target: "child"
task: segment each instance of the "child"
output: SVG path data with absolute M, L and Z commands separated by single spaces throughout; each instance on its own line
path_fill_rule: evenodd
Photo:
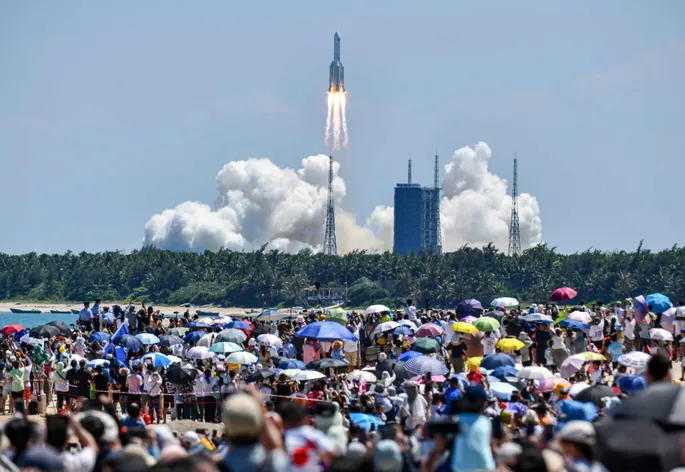
M 467 374 L 467 378 L 471 386 L 477 386 L 475 385 L 483 386 L 483 375 L 479 367 L 476 363 L 468 363 L 469 373 Z
M 430 410 L 430 417 L 435 418 L 439 416 L 439 412 L 443 405 L 444 401 L 444 396 L 440 394 L 435 394 L 432 399 Z

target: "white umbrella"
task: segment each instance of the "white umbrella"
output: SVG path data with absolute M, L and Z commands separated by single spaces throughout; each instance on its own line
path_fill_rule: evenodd
M 560 372 L 562 377 L 568 378 L 580 370 L 587 360 L 581 357 L 572 356 L 568 356 L 562 363 L 560 367 Z
M 218 325 L 230 323 L 232 320 L 232 318 L 228 316 L 218 316 L 212 320 L 211 323 L 213 325 Z
M 85 360 L 82 356 L 75 354 L 71 354 L 70 357 L 70 362 L 74 360 L 78 362 L 76 363 L 80 363 L 81 360 Z
M 521 369 L 517 374 L 517 378 L 530 379 L 538 379 L 540 380 L 554 377 L 551 371 L 544 367 L 540 366 L 529 366 Z
M 22 343 L 26 343 L 30 345 L 43 345 L 43 339 L 30 337 L 29 334 L 26 334 L 20 338 L 20 342 Z
M 530 322 L 538 322 L 553 323 L 554 320 L 550 317 L 550 316 L 538 313 L 534 313 L 521 317 L 522 320 Z
M 257 337 L 258 342 L 272 346 L 281 347 L 283 346 L 283 341 L 278 336 L 271 334 L 262 334 Z
M 384 305 L 372 305 L 365 309 L 364 314 L 367 315 L 373 314 L 380 313 L 390 312 L 390 309 Z
M 362 371 L 371 372 L 375 372 L 376 370 L 375 366 L 366 366 L 361 369 Z
M 182 362 L 182 359 L 176 356 L 172 355 L 167 355 L 167 357 L 171 362 L 172 363 Z
M 592 319 L 591 315 L 586 312 L 578 311 L 574 311 L 567 316 L 567 319 L 571 320 L 575 320 L 585 324 L 591 323 Z
M 394 321 L 387 321 L 389 322 L 384 322 L 379 324 L 374 330 L 371 334 L 371 336 L 385 332 L 393 330 L 401 325 Z
M 347 375 L 347 380 L 354 381 L 358 380 L 360 381 L 364 381 L 368 383 L 374 383 L 377 381 L 377 377 L 372 372 L 360 370 L 355 370 Z
M 307 381 L 320 379 L 326 377 L 325 375 L 319 372 L 315 371 L 308 370 L 299 372 L 292 377 L 293 380 L 300 381 Z
M 581 383 L 576 383 L 571 386 L 569 390 L 569 395 L 573 397 L 582 391 L 589 387 L 589 385 L 585 382 L 579 382 Z
M 214 357 L 215 353 L 209 351 L 207 347 L 201 346 L 196 346 L 186 351 L 186 357 L 190 359 L 208 359 Z
M 674 341 L 672 334 L 664 329 L 660 328 L 654 328 L 649 330 L 650 337 L 652 340 L 665 341 Z
M 197 346 L 210 347 L 215 343 L 217 335 L 216 333 L 208 333 L 200 338 L 197 343 Z
M 491 306 L 498 307 L 512 307 L 520 305 L 519 301 L 515 298 L 511 297 L 501 297 L 495 299 L 491 302 Z
M 252 354 L 247 352 L 233 352 L 226 358 L 226 362 L 233 364 L 241 365 L 250 364 L 254 364 L 258 362 L 258 358 Z
M 617 362 L 622 365 L 635 369 L 640 369 L 645 368 L 651 357 L 649 354 L 639 351 L 632 351 L 622 355 L 618 358 Z
M 214 320 L 213 318 L 207 317 L 201 317 L 203 318 L 199 318 L 196 320 L 194 321 L 208 324 L 212 324 Z
M 409 320 L 402 320 L 398 321 L 399 326 L 400 325 L 405 325 L 410 327 L 411 329 L 416 330 L 417 330 L 417 326 L 413 321 Z

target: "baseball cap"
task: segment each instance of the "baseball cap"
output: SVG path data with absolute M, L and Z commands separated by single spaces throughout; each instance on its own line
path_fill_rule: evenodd
M 190 447 L 194 446 L 200 443 L 200 438 L 198 434 L 196 432 L 192 431 L 186 431 L 182 436 L 182 440 Z
M 596 444 L 596 435 L 594 426 L 589 421 L 575 420 L 571 420 L 564 425 L 555 438 L 561 441 L 582 444 L 592 446 Z
M 403 460 L 401 448 L 394 440 L 380 440 L 375 447 L 373 457 L 374 470 L 378 472 L 401 472 L 403 469 Z
M 236 393 L 228 398 L 223 405 L 223 421 L 225 425 L 225 434 L 227 438 L 257 438 L 262 431 L 264 420 L 261 406 L 255 398 L 250 395 L 243 393 Z

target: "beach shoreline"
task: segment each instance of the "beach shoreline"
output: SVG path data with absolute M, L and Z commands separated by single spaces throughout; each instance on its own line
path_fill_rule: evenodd
M 227 308 L 205 307 L 192 307 L 161 305 L 152 305 L 155 309 L 166 315 L 172 315 L 176 312 L 181 316 L 187 309 L 193 315 L 199 311 L 215 313 L 228 316 L 245 315 L 259 313 L 261 310 L 255 309 L 235 307 Z M 66 312 L 72 310 L 79 310 L 84 307 L 82 303 L 49 303 L 27 302 L 0 302 L 0 312 L 11 312 L 10 308 L 21 309 L 36 309 L 41 311 L 41 314 L 51 314 L 51 310 L 57 310 Z M 101 306 L 107 306 L 111 307 L 116 304 L 123 308 L 127 306 L 129 302 L 113 301 L 103 301 Z M 137 308 L 141 307 L 142 303 L 133 303 Z

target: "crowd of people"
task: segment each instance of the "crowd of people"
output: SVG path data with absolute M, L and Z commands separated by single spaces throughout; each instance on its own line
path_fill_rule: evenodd
M 100 300 L 85 304 L 74 325 L 53 322 L 27 330 L 17 324 L 0 328 L 0 373 L 3 381 L 0 414 L 10 416 L 2 429 L 0 470 L 135 471 L 176 471 L 253 470 L 298 472 L 363 470 L 387 472 L 436 471 L 563 471 L 676 470 L 685 458 L 685 395 L 679 384 L 684 372 L 672 368 L 684 356 L 681 341 L 685 332 L 685 301 L 674 306 L 660 297 L 628 299 L 608 306 L 579 302 L 571 307 L 549 302 L 522 307 L 513 299 L 495 299 L 487 312 L 477 300 L 463 300 L 455 310 L 419 310 L 410 299 L 401 311 L 375 305 L 363 311 L 349 311 L 341 307 L 291 311 L 268 310 L 257 316 L 201 318 L 188 312 L 166 317 L 151 307 L 104 307 Z

